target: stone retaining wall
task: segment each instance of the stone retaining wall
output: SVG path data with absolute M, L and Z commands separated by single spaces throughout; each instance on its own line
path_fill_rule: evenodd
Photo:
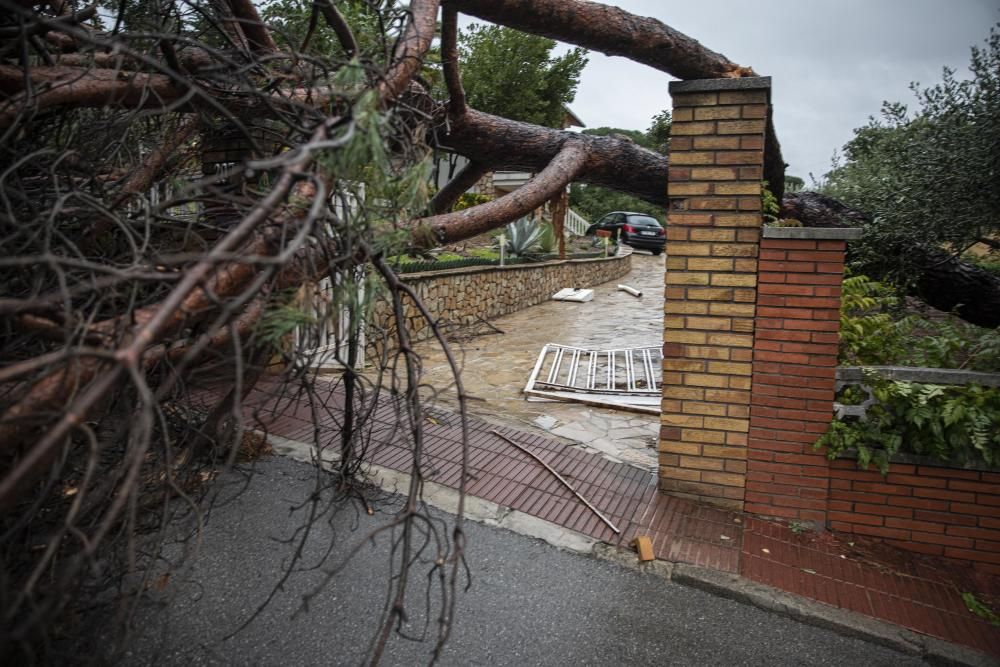
M 622 254 L 615 257 L 557 261 L 501 267 L 481 266 L 435 272 L 404 274 L 399 277 L 412 288 L 433 317 L 440 321 L 455 324 L 473 324 L 481 319 L 490 320 L 548 300 L 552 294 L 565 287 L 588 288 L 622 277 L 631 271 L 631 251 L 623 248 Z M 407 301 L 405 316 L 411 334 L 418 340 L 428 338 L 431 334 L 430 327 L 412 304 Z

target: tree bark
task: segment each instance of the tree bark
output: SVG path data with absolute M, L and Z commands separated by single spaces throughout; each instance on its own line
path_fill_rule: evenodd
M 575 180 L 606 187 L 631 194 L 656 205 L 666 207 L 668 203 L 666 189 L 668 166 L 666 157 L 630 142 L 610 137 L 597 137 L 532 125 L 469 109 L 467 113 L 451 120 L 450 131 L 441 141 L 444 146 L 470 158 L 484 163 L 493 169 L 510 169 L 536 173 L 541 172 L 560 151 L 567 141 L 582 141 L 587 147 L 587 160 Z
M 397 43 L 392 66 L 385 79 L 379 86 L 379 98 L 384 102 L 392 102 L 405 91 L 423 63 L 423 59 L 433 40 L 437 24 L 439 0 L 412 0 L 410 4 L 411 19 L 407 22 L 403 34 Z
M 543 170 L 522 186 L 510 193 L 490 202 L 459 211 L 417 220 L 412 223 L 414 240 L 417 245 L 432 246 L 458 242 L 489 231 L 508 221 L 524 216 L 542 205 L 572 182 L 587 162 L 588 146 L 584 141 L 566 142 L 560 151 Z
M 938 310 L 953 312 L 967 322 L 990 328 L 1000 327 L 1000 277 L 992 273 L 940 251 L 929 252 L 923 262 L 924 269 L 916 282 L 916 289 L 919 297 Z
M 927 250 L 916 247 L 905 250 L 920 257 L 921 274 L 914 281 L 917 295 L 929 305 L 941 311 L 953 312 L 966 321 L 983 327 L 994 328 L 1000 326 L 1000 277 L 939 250 Z M 868 214 L 822 194 L 811 192 L 786 193 L 782 202 L 781 217 L 799 220 L 806 227 L 834 228 L 839 227 L 864 227 L 872 220 Z
M 625 57 L 683 79 L 734 78 L 754 75 L 753 70 L 732 62 L 722 55 L 708 49 L 694 39 L 675 30 L 656 19 L 633 15 L 617 7 L 575 0 L 444 0 L 447 6 L 476 17 L 523 31 L 599 51 L 608 55 Z
M 83 70 L 62 66 L 44 67 L 38 66 L 29 69 L 33 85 L 46 84 L 50 87 L 45 91 L 33 96 L 26 92 L 16 94 L 0 107 L 0 128 L 9 126 L 25 110 L 39 111 L 56 105 L 71 105 L 77 108 L 97 108 L 121 106 L 136 109 L 161 108 L 182 98 L 187 91 L 173 79 L 167 75 L 139 73 L 126 73 L 110 69 Z M 24 72 L 21 68 L 0 64 L 0 92 L 12 93 L 24 89 Z
M 462 194 L 475 185 L 490 169 L 481 162 L 470 161 L 444 187 L 435 194 L 430 203 L 431 212 L 436 215 L 448 212 Z

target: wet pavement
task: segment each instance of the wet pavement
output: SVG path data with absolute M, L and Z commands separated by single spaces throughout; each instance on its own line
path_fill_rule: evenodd
M 486 421 L 556 438 L 568 446 L 577 446 L 614 460 L 649 469 L 656 468 L 659 416 L 567 403 L 527 400 L 522 392 L 541 350 L 546 343 L 603 348 L 659 345 L 662 340 L 662 312 L 665 258 L 642 251 L 633 252 L 631 273 L 619 279 L 594 287 L 594 300 L 584 303 L 549 301 L 491 321 L 492 325 L 505 333 L 484 335 L 452 342 L 452 350 L 462 369 L 461 377 L 467 394 L 474 398 L 469 403 L 470 412 Z M 425 382 L 439 389 L 438 402 L 452 409 L 457 403 L 455 387 L 445 356 L 435 343 L 428 341 L 416 346 L 424 362 Z M 622 283 L 643 291 L 638 299 L 616 288 Z

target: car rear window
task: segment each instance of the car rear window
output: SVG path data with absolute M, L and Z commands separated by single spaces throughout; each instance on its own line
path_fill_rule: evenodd
M 660 227 L 660 225 L 656 219 L 648 216 L 629 216 L 628 221 L 630 225 L 641 227 Z

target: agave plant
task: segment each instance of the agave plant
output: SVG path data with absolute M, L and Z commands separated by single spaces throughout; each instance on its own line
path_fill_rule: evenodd
M 541 227 L 532 216 L 526 216 L 506 225 L 506 235 L 507 239 L 506 248 L 507 254 L 512 257 L 524 257 L 530 254 L 539 241 L 542 231 Z
M 539 224 L 540 232 L 538 243 L 540 251 L 544 254 L 549 254 L 553 253 L 556 247 L 556 241 L 557 239 L 554 226 L 551 222 L 543 222 Z

